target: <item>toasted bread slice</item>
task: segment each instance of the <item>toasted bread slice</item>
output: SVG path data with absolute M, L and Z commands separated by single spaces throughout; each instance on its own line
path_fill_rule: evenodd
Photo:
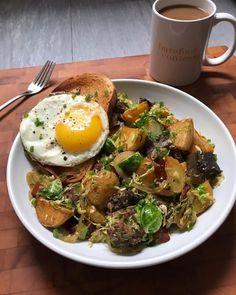
M 55 177 L 59 177 L 63 184 L 67 185 L 67 184 L 71 183 L 75 183 L 81 181 L 88 171 L 93 167 L 95 162 L 95 158 L 91 158 L 82 163 L 72 167 L 62 167 L 56 166 L 42 165 L 40 162 L 36 161 L 34 163 L 38 169 L 47 174 L 54 175 Z
M 33 157 L 32 155 L 25 151 L 25 156 L 29 159 L 36 169 L 37 170 L 41 171 L 42 173 L 52 175 L 57 178 L 58 176 L 62 182 L 66 185 L 70 183 L 75 183 L 81 181 L 88 171 L 94 166 L 95 162 L 95 157 L 91 158 L 80 164 L 71 167 L 53 166 L 46 165 L 42 164 Z
M 57 86 L 53 91 L 53 93 L 58 92 L 67 92 L 78 93 L 78 92 L 82 95 L 91 95 L 91 99 L 99 103 L 104 109 L 107 113 L 109 118 L 111 118 L 112 112 L 116 102 L 117 96 L 115 87 L 112 81 L 106 76 L 101 74 L 93 73 L 83 73 L 85 74 L 78 75 L 67 79 Z

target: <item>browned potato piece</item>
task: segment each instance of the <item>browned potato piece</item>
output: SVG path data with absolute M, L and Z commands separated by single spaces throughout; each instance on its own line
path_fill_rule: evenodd
M 210 144 L 205 137 L 201 135 L 198 131 L 194 130 L 193 141 L 193 148 L 195 145 L 195 148 L 199 147 L 202 152 L 208 152 L 212 153 L 214 150 L 214 145 Z
M 119 180 L 116 174 L 112 171 L 103 170 L 98 172 L 98 173 L 87 178 L 84 183 L 84 187 L 87 194 L 86 195 L 89 202 L 93 205 L 99 210 L 103 211 L 109 198 L 112 194 L 116 192 L 117 189 L 114 187 L 119 185 Z
M 149 105 L 147 101 L 143 101 L 133 108 L 129 109 L 124 112 L 122 116 L 125 121 L 126 122 L 130 124 L 135 122 L 139 117 L 139 115 L 145 111 L 149 111 Z
M 213 194 L 213 190 L 209 182 L 210 181 L 206 181 L 200 185 L 203 187 L 204 194 L 197 195 L 193 193 L 194 189 L 193 192 L 191 189 L 187 194 L 187 196 L 191 196 L 193 194 L 194 197 L 193 202 L 193 206 L 195 210 L 197 215 L 201 214 L 203 212 L 213 204 L 214 200 Z
M 191 146 L 190 153 L 194 153 L 202 150 L 196 145 L 194 144 Z
M 173 221 L 177 226 L 179 228 L 182 230 L 187 230 L 191 229 L 194 224 L 196 223 L 197 219 L 197 215 L 195 211 L 196 210 L 191 210 L 190 207 L 187 213 L 189 214 L 184 213 L 187 211 L 183 212 L 181 212 L 181 209 L 175 216 Z
M 53 206 L 52 202 L 43 198 L 40 197 L 36 199 L 36 212 L 38 219 L 42 225 L 46 227 L 55 228 L 60 226 L 66 222 L 73 214 L 73 210 L 61 206 L 55 207 L 57 206 Z
M 39 174 L 34 170 L 30 171 L 29 171 L 26 176 L 26 180 L 28 184 L 31 187 L 29 188 L 33 188 L 35 184 L 39 182 L 40 181 Z
M 26 176 L 26 180 L 30 188 L 33 188 L 35 184 L 40 183 L 42 187 L 47 187 L 52 179 L 53 178 L 47 177 L 41 177 L 42 175 L 36 170 L 32 170 L 28 172 Z
M 174 193 L 180 193 L 182 190 L 185 184 L 185 172 L 183 167 L 179 162 L 179 161 L 173 158 L 168 156 L 166 159 L 165 169 L 167 176 L 167 182 L 169 183 L 171 191 Z
M 136 151 L 138 150 L 144 145 L 146 137 L 145 133 L 140 130 L 137 128 L 132 128 L 125 126 L 124 125 L 121 129 L 121 133 L 120 136 L 121 142 L 125 149 L 125 150 L 130 151 Z
M 153 185 L 155 184 L 154 180 L 156 179 L 156 173 L 155 169 L 152 169 L 153 162 L 148 158 L 144 158 L 136 172 L 139 176 L 144 175 L 142 178 L 142 184 L 139 190 L 145 189 L 146 192 L 155 193 L 159 195 L 168 197 L 173 195 L 182 191 L 185 184 L 186 177 L 185 174 L 184 165 L 180 164 L 178 160 L 168 156 L 167 158 L 166 156 L 165 170 L 167 178 L 165 182 L 169 185 L 167 187 L 157 186 Z
M 156 177 L 156 175 L 153 161 L 147 157 L 142 160 L 142 161 L 136 172 L 137 175 L 142 176 L 143 174 L 143 177 L 141 179 L 143 184 L 146 185 L 151 185 L 153 184 Z
M 191 147 L 193 142 L 194 128 L 193 122 L 192 119 L 185 119 L 183 120 L 177 121 L 177 122 L 169 126 L 169 130 L 175 134 L 174 140 L 174 144 L 176 147 L 177 148 L 184 151 L 188 151 Z
M 187 163 L 186 162 L 182 162 L 180 163 L 183 168 L 186 174 L 187 168 Z
M 91 221 L 95 223 L 104 224 L 105 222 L 105 216 L 95 208 L 96 207 L 92 205 L 88 205 L 86 209 L 86 213 L 88 217 Z

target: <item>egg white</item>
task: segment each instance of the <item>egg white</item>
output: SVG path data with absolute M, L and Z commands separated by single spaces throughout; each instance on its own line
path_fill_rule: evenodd
M 31 156 L 33 158 L 42 164 L 47 165 L 67 167 L 74 166 L 83 162 L 95 156 L 101 149 L 109 133 L 109 124 L 107 115 L 103 108 L 97 103 L 92 101 L 87 103 L 83 96 L 77 95 L 75 96 L 71 94 L 57 94 L 48 97 L 39 102 L 22 120 L 20 127 L 20 133 L 22 142 L 25 149 Z M 93 146 L 89 148 L 89 149 L 79 153 L 69 153 L 64 151 L 61 146 L 59 146 L 56 140 L 55 127 L 60 118 L 63 118 L 66 111 L 72 106 L 78 103 L 84 105 L 88 105 L 96 110 L 96 112 L 99 116 L 102 124 L 102 131 L 100 136 Z

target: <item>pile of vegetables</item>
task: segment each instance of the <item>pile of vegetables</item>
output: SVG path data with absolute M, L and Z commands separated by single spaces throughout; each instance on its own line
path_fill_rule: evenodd
M 140 99 L 138 103 L 131 101 L 125 94 L 120 93 L 118 99 L 113 116 L 112 128 L 100 154 L 97 156 L 93 166 L 79 182 L 67 184 L 63 182 L 63 175 L 57 176 L 46 174 L 38 169 L 28 172 L 27 179 L 30 189 L 30 199 L 35 208 L 37 216 L 41 224 L 52 230 L 54 236 L 67 242 L 75 242 L 87 240 L 93 242 L 104 242 L 108 244 L 111 250 L 117 253 L 135 253 L 145 247 L 168 241 L 172 230 L 184 231 L 192 229 L 199 215 L 208 209 L 214 202 L 213 189 L 219 182 L 222 176 L 222 172 L 218 165 L 213 144 L 197 131 L 191 118 L 177 120 L 163 102 L 152 103 L 146 99 Z

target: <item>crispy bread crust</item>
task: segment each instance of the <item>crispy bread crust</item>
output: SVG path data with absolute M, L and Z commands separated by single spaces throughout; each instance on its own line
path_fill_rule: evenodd
M 70 167 L 54 166 L 46 165 L 42 164 L 37 160 L 30 154 L 25 150 L 24 151 L 26 156 L 36 169 L 40 171 L 45 174 L 53 175 L 55 178 L 59 177 L 64 184 L 73 183 L 75 183 L 81 180 L 86 175 L 87 171 L 91 170 L 94 165 L 95 161 L 95 157 L 91 158 L 80 164 Z
M 111 118 L 112 112 L 116 102 L 117 96 L 115 87 L 112 81 L 106 76 L 101 74 L 93 73 L 86 73 L 72 77 L 71 77 L 64 81 L 56 87 L 53 91 L 53 93 L 58 92 L 70 92 L 75 93 L 79 92 L 82 95 L 94 95 L 91 99 L 99 103 L 104 109 L 107 113 L 109 118 Z

